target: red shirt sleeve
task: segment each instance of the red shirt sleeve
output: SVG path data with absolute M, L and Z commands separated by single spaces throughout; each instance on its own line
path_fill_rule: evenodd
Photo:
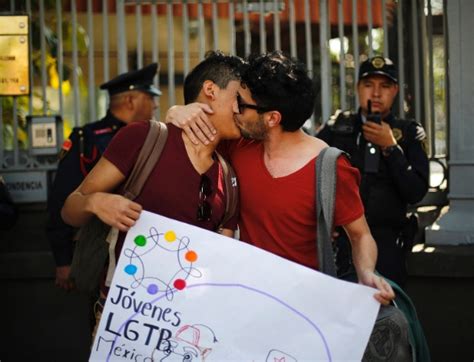
M 364 214 L 364 208 L 359 194 L 360 174 L 356 168 L 352 167 L 345 156 L 338 158 L 337 165 L 336 199 L 334 221 L 334 225 L 341 226 L 348 224 L 356 220 Z
M 115 165 L 119 169 L 121 173 L 127 177 L 131 171 L 137 159 L 142 146 L 148 133 L 150 125 L 148 121 L 142 122 L 134 122 L 120 129 L 111 141 L 103 155 L 106 159 Z

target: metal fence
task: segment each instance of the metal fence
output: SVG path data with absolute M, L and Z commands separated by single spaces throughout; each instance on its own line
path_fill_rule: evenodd
M 96 120 L 105 114 L 107 99 L 97 88 L 101 83 L 122 72 L 157 61 L 162 65 L 155 84 L 164 91 L 160 103 L 162 114 L 171 105 L 182 102 L 182 82 L 189 70 L 204 57 L 206 50 L 218 49 L 242 56 L 273 50 L 282 50 L 305 62 L 319 90 L 316 109 L 308 125 L 311 132 L 337 109 L 358 109 L 356 68 L 361 61 L 377 53 L 392 58 L 398 66 L 400 86 L 398 102 L 394 107 L 400 117 L 413 117 L 423 123 L 429 136 L 432 156 L 444 156 L 446 148 L 446 70 L 444 10 L 442 1 L 428 0 L 309 0 L 177 1 L 77 0 L 63 1 L 59 0 L 11 1 L 2 10 L 7 14 L 25 13 L 29 15 L 31 32 L 29 38 L 31 95 L 18 97 L 0 97 L 0 153 L 2 170 L 52 170 L 56 165 L 55 156 L 31 155 L 27 134 L 26 116 L 58 115 L 62 117 L 65 137 L 73 127 Z

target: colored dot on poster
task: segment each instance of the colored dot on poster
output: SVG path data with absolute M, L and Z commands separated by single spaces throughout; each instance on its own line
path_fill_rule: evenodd
M 145 246 L 147 241 L 145 236 L 141 235 L 137 235 L 139 236 L 135 237 L 134 241 L 137 246 Z
M 182 279 L 176 279 L 174 283 L 174 287 L 178 290 L 183 290 L 186 286 L 186 281 Z
M 148 293 L 153 295 L 157 293 L 158 291 L 158 286 L 155 284 L 151 284 L 147 287 L 147 291 Z
M 190 262 L 194 262 L 196 261 L 198 257 L 196 252 L 191 250 L 185 254 L 185 259 Z
M 176 240 L 176 235 L 174 231 L 167 231 L 164 236 L 165 240 L 169 242 L 172 242 Z
M 125 272 L 130 275 L 134 275 L 137 271 L 137 267 L 135 265 L 131 264 L 130 264 L 125 267 Z

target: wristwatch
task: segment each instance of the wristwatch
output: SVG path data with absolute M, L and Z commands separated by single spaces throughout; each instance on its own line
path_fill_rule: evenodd
M 394 145 L 388 146 L 382 149 L 382 152 L 383 156 L 387 157 L 391 155 L 395 149 L 399 149 L 398 143 Z

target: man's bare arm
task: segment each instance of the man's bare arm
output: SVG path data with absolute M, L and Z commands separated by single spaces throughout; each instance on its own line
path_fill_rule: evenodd
M 127 231 L 130 227 L 134 225 L 140 214 L 142 207 L 138 204 L 112 192 L 125 180 L 125 176 L 120 172 L 116 166 L 106 159 L 102 157 L 97 164 L 74 192 L 69 195 L 62 210 L 61 214 L 65 222 L 73 226 L 79 227 L 85 224 L 94 215 L 100 218 L 104 223 L 117 228 L 122 231 Z
M 378 289 L 380 292 L 374 295 L 375 299 L 381 303 L 387 305 L 395 296 L 391 286 L 381 277 L 375 274 L 375 266 L 377 258 L 377 249 L 375 241 L 372 236 L 364 215 L 360 217 L 360 218 L 344 226 L 344 228 L 351 241 L 354 266 L 355 266 L 358 278 L 360 283 Z
M 220 234 L 226 236 L 233 238 L 234 238 L 235 235 L 234 230 L 228 229 L 224 229 L 226 228 L 222 229 L 222 231 L 220 231 Z
M 165 119 L 165 123 L 171 123 L 182 129 L 193 143 L 197 145 L 200 143 L 209 144 L 209 142 L 214 140 L 214 137 L 217 131 L 209 119 L 207 114 L 212 114 L 213 112 L 209 105 L 201 103 L 191 103 L 184 106 L 176 105 L 170 108 L 167 112 Z

